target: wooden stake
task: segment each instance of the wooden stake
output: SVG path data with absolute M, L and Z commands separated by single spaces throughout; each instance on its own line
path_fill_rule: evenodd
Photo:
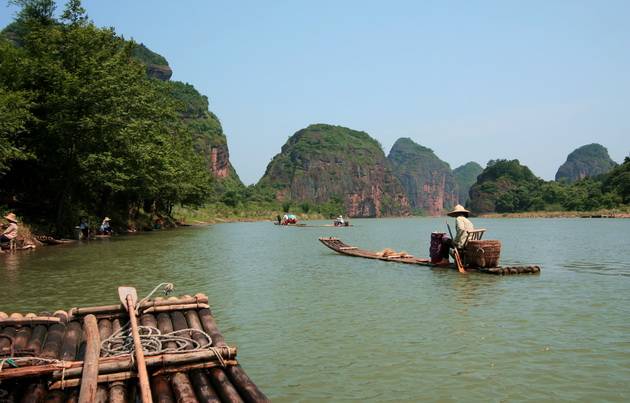
M 83 368 L 79 398 L 79 403 L 90 403 L 96 399 L 97 391 L 97 382 L 99 366 L 100 346 L 100 339 L 98 325 L 97 321 L 94 315 L 87 315 L 84 319 L 84 328 L 86 335 L 86 339 L 87 343 L 84 363 Z

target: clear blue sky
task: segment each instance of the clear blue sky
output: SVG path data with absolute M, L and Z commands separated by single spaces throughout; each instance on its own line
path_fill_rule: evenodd
M 433 150 L 454 168 L 473 159 L 483 165 L 493 158 L 517 158 L 544 179 L 552 179 L 569 152 L 581 145 L 596 142 L 607 147 L 613 159 L 619 162 L 630 153 L 630 1 L 255 1 L 152 1 L 84 0 L 89 15 L 98 26 L 112 26 L 125 37 L 133 38 L 166 57 L 174 71 L 173 79 L 191 83 L 210 99 L 210 109 L 220 117 L 228 140 L 232 161 L 245 184 L 256 183 L 272 158 L 292 133 L 312 123 L 331 123 L 365 131 L 381 142 L 386 153 L 398 137 L 409 137 Z M 0 13 L 2 26 L 10 21 L 15 11 L 8 7 Z

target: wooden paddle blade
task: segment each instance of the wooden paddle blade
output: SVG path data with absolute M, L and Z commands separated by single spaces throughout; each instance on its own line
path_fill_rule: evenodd
M 121 302 L 124 306 L 127 306 L 127 295 L 131 295 L 132 300 L 132 304 L 135 306 L 136 305 L 138 301 L 137 292 L 135 288 L 133 287 L 121 286 L 118 288 L 118 292 L 119 298 Z

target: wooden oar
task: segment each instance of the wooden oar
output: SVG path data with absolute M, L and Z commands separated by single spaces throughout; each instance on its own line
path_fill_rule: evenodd
M 140 338 L 136 315 L 135 306 L 138 300 L 136 289 L 132 287 L 128 287 L 120 286 L 118 290 L 119 297 L 122 304 L 127 307 L 130 321 L 135 353 L 136 362 L 141 393 L 141 399 L 142 403 L 151 403 L 152 399 L 145 359 Z
M 463 266 L 459 252 L 455 244 L 453 242 L 453 254 L 455 262 L 459 272 L 465 274 L 466 272 Z M 451 241 L 455 242 L 454 241 L 454 240 L 450 226 L 446 220 L 446 223 L 449 233 L 451 237 Z

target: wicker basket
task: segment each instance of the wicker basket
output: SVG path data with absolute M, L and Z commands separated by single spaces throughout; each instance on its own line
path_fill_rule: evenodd
M 499 263 L 501 244 L 499 240 L 474 240 L 468 242 L 464 251 L 464 258 L 467 265 L 472 267 L 485 268 L 490 268 L 497 267 Z

